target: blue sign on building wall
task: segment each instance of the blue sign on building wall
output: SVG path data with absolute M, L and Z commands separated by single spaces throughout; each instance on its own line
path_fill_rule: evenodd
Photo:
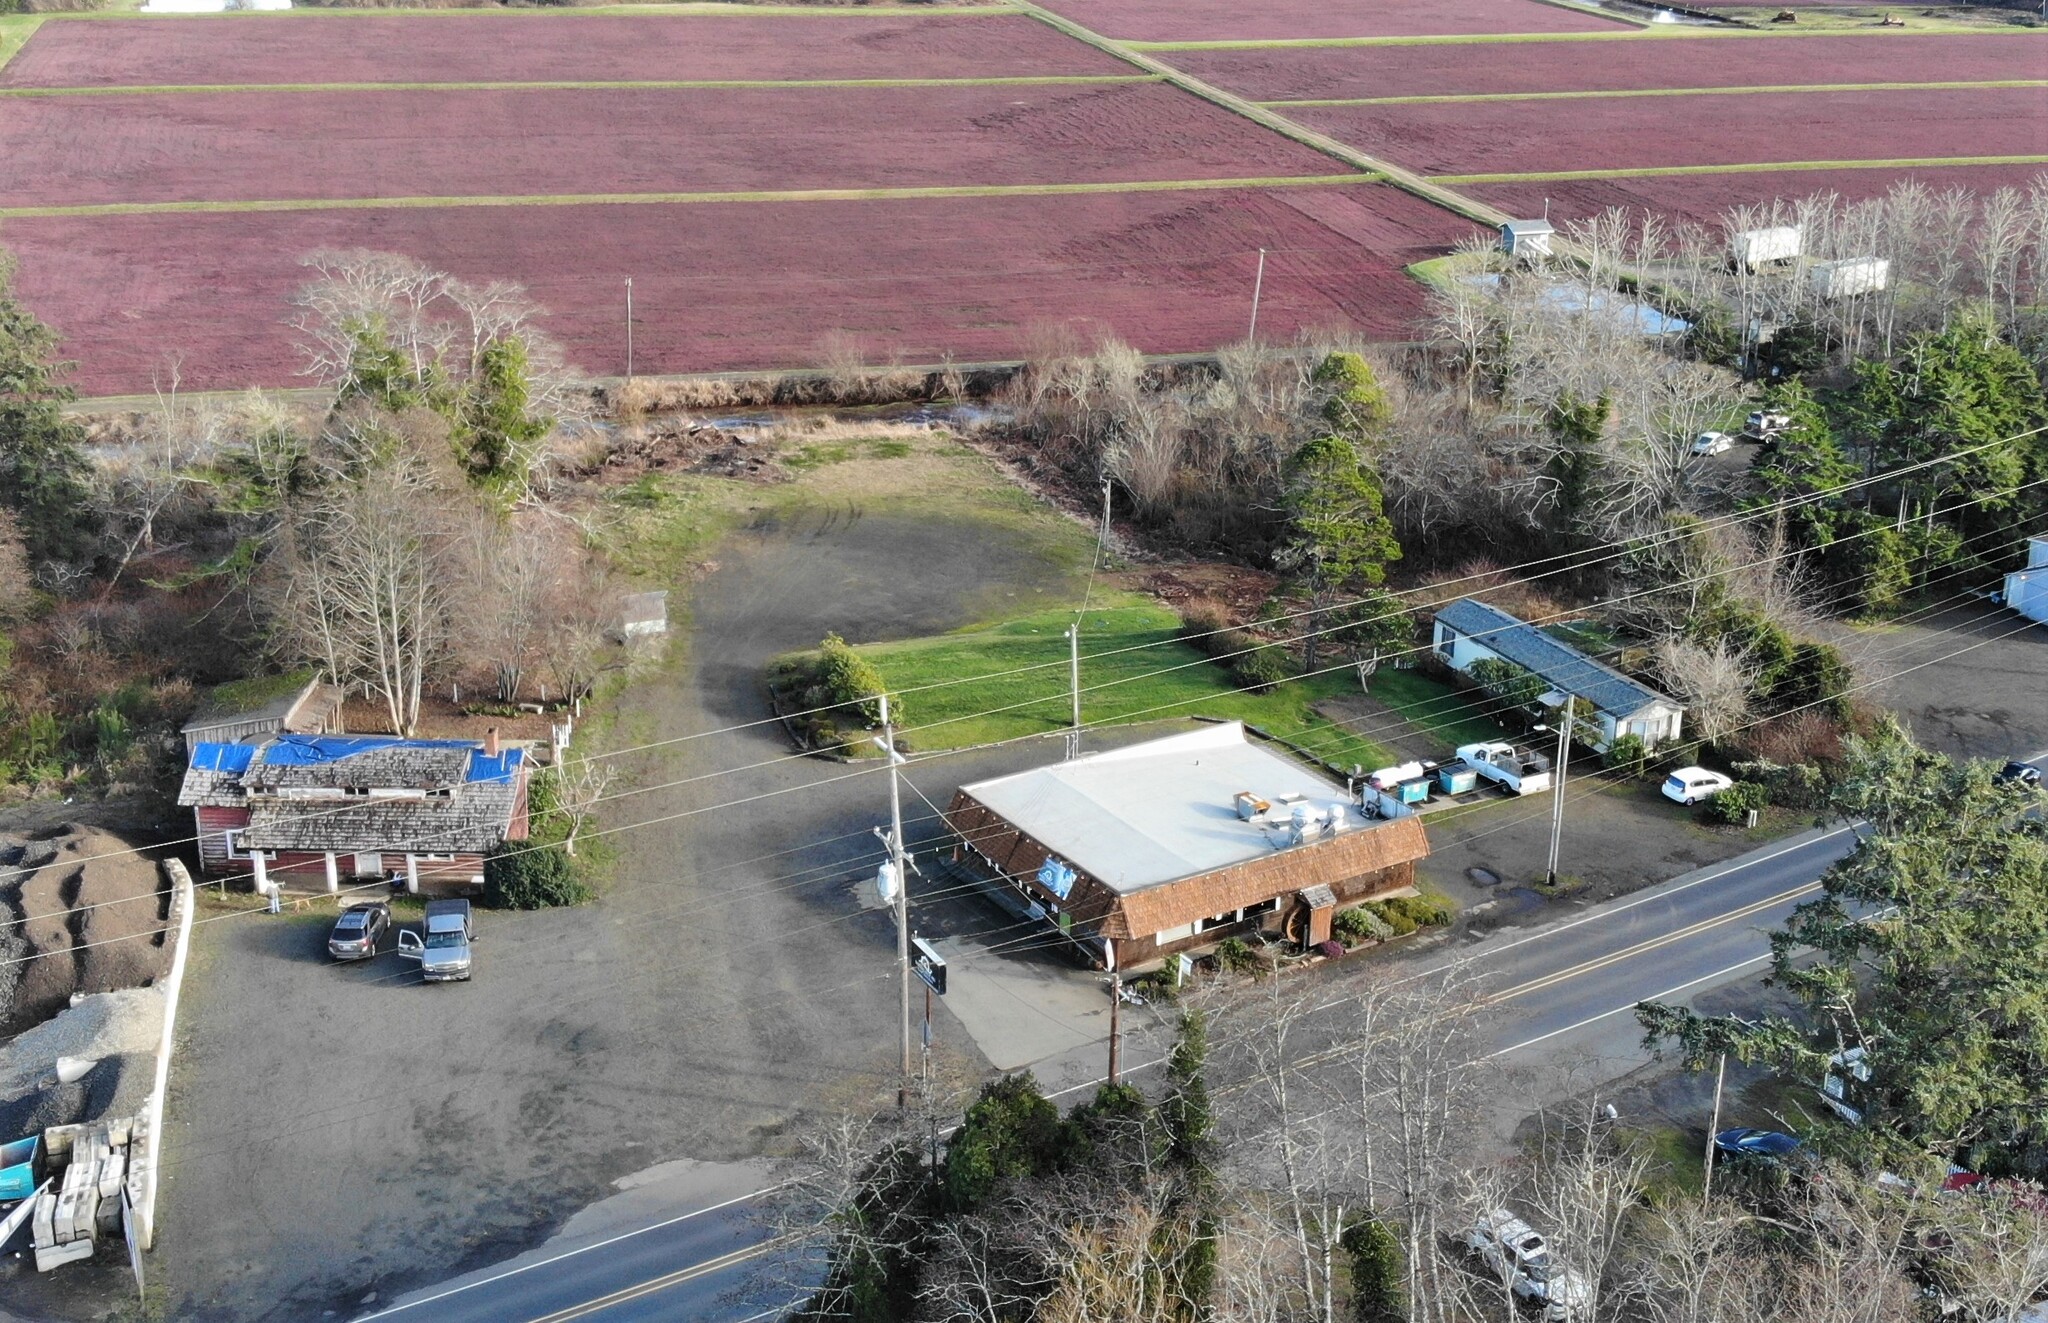
M 1059 899 L 1066 900 L 1078 874 L 1056 858 L 1048 857 L 1036 875 L 1038 883 Z

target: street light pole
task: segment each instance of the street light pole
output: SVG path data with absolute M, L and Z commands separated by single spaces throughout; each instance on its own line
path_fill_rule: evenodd
M 899 757 L 895 746 L 888 694 L 884 693 L 879 699 L 883 730 L 882 741 L 889 764 L 891 828 L 890 845 L 895 881 L 894 909 L 896 914 L 901 1022 L 901 1054 L 898 1107 L 907 1106 L 910 1080 L 912 1076 L 910 967 L 907 910 L 907 871 L 905 861 L 898 767 Z
M 1563 815 L 1565 782 L 1574 716 L 1574 698 L 1569 694 L 1565 694 L 1559 730 L 1559 745 L 1553 783 L 1553 808 L 1547 872 L 1547 884 L 1554 889 L 1557 884 Z

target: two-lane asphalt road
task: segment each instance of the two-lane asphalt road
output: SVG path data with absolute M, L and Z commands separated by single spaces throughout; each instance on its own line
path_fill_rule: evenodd
M 1617 1076 L 1645 1060 L 1632 1008 L 1643 1000 L 1682 1000 L 1760 971 L 1770 959 L 1767 933 L 1816 890 L 1823 871 L 1855 846 L 1854 829 L 1843 826 L 1799 835 L 1729 862 L 1691 873 L 1544 927 L 1501 930 L 1455 952 L 1425 958 L 1418 967 L 1431 968 L 1451 958 L 1474 963 L 1490 979 L 1489 996 L 1502 1013 L 1493 1021 L 1491 1055 L 1512 1058 L 1540 1051 L 1589 1059 Z M 757 1197 L 744 1196 L 712 1206 L 676 1209 L 675 1214 L 585 1245 L 538 1251 L 511 1265 L 434 1288 L 360 1320 L 543 1323 L 687 1320 L 720 1323 L 775 1316 L 789 1301 L 773 1288 L 751 1286 L 759 1260 L 778 1249 L 756 1215 Z M 1337 968 L 1328 1001 L 1331 1040 L 1341 1038 L 1342 977 Z M 1160 1064 L 1147 1060 L 1127 1068 L 1132 1075 Z
M 360 1316 L 357 1323 L 568 1323 L 572 1320 L 658 1320 L 695 1323 L 745 1323 L 777 1317 L 795 1292 L 763 1284 L 776 1275 L 762 1272 L 780 1248 L 759 1217 L 761 1200 L 758 1192 L 676 1212 L 659 1220 L 579 1244 L 544 1248 L 514 1261 L 407 1296 L 391 1306 Z

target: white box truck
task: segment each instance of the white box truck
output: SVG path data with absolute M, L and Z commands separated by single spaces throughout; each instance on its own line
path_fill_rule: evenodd
M 1803 233 L 1800 226 L 1778 226 L 1738 232 L 1730 236 L 1731 259 L 1735 265 L 1753 271 L 1768 264 L 1796 259 L 1802 251 Z
M 1816 294 L 1825 299 L 1839 299 L 1878 291 L 1888 287 L 1889 259 L 1874 257 L 1861 257 L 1814 264 L 1808 272 Z

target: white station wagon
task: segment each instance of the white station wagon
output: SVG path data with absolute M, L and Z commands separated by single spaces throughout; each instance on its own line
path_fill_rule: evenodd
M 1661 792 L 1665 797 L 1683 805 L 1689 806 L 1712 798 L 1733 785 L 1731 777 L 1696 766 L 1691 766 L 1672 772 L 1661 785 Z

